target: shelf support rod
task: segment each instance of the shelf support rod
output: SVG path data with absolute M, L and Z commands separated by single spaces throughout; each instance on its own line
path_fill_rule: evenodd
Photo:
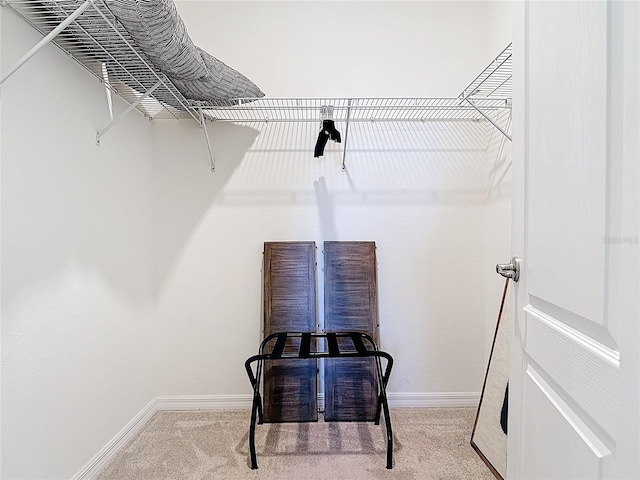
M 143 101 L 156 89 L 162 84 L 162 81 L 158 81 L 157 83 L 146 92 L 132 104 L 117 118 L 113 120 L 104 128 L 96 134 L 96 145 L 100 147 L 100 138 L 110 129 L 127 115 Z
M 342 165 L 342 171 L 345 172 L 346 170 L 346 165 L 345 160 L 346 156 L 347 146 L 349 127 L 350 115 L 352 99 L 350 97 L 348 100 L 347 111 L 346 124 L 344 140 L 343 154 Z
M 43 47 L 49 43 L 63 30 L 80 16 L 93 2 L 93 0 L 87 0 L 81 5 L 56 27 L 44 37 L 30 50 L 12 66 L 0 81 L 0 86 L 21 67 Z
M 97 7 L 96 11 L 105 22 L 127 46 L 154 76 L 157 79 L 164 85 L 185 110 L 196 122 L 198 121 L 194 113 L 193 109 L 186 106 L 184 102 L 173 93 L 164 82 L 152 66 L 146 61 L 142 57 L 135 47 L 124 37 L 116 25 Z M 136 79 L 125 67 L 125 71 L 136 80 Z M 166 74 L 162 76 L 166 78 Z
M 211 164 L 211 172 L 215 172 L 215 159 L 213 154 L 207 129 L 202 109 L 198 109 L 199 114 L 200 118 L 200 125 L 204 132 L 207 147 L 210 158 Z
M 468 102 L 472 107 L 486 119 L 498 130 L 510 141 L 512 141 L 512 140 L 511 136 L 506 133 L 502 128 L 487 115 L 483 112 L 467 97 L 463 99 Z

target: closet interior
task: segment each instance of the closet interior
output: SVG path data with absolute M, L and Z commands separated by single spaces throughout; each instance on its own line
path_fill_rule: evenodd
M 510 126 L 501 121 L 501 113 L 511 109 L 512 87 L 512 44 L 507 45 L 456 97 L 447 98 L 441 97 L 402 98 L 395 97 L 347 98 L 342 97 L 322 98 L 301 97 L 289 98 L 249 97 L 229 100 L 207 101 L 186 98 L 162 70 L 157 68 L 111 11 L 108 5 L 114 0 L 71 0 L 53 1 L 15 0 L 2 4 L 14 10 L 27 22 L 44 35 L 43 39 L 20 59 L 3 77 L 0 83 L 5 81 L 43 46 L 51 41 L 96 77 L 109 91 L 122 97 L 130 106 L 120 117 L 115 118 L 96 133 L 96 141 L 99 146 L 102 137 L 134 108 L 150 119 L 189 119 L 202 128 L 211 163 L 211 170 L 215 171 L 215 151 L 206 128 L 207 123 L 226 122 L 242 123 L 271 122 L 318 122 L 328 118 L 340 124 L 343 131 L 342 170 L 346 170 L 347 153 L 349 148 L 349 125 L 356 122 L 368 123 L 385 122 L 486 122 L 511 141 Z

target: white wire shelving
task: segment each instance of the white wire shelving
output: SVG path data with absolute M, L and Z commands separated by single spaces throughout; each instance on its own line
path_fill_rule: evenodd
M 457 121 L 472 121 L 491 120 L 490 113 L 511 108 L 512 88 L 512 46 L 510 43 L 457 97 L 451 98 L 264 98 L 238 98 L 233 105 L 214 105 L 203 102 L 192 102 L 191 105 L 203 111 L 206 118 L 213 121 L 234 122 L 317 122 L 324 117 L 330 116 L 334 121 L 351 122 L 368 122 L 373 121 L 396 122 Z
M 505 98 L 512 98 L 512 44 L 510 43 L 463 91 L 459 96 L 463 98 L 472 97 Z
M 125 115 L 136 109 L 150 119 L 192 119 L 203 128 L 211 160 L 211 167 L 215 172 L 215 163 L 205 121 L 246 123 L 265 122 L 319 122 L 328 118 L 346 124 L 343 147 L 343 167 L 346 154 L 349 124 L 353 122 L 449 122 L 488 121 L 510 140 L 509 133 L 502 129 L 494 120 L 501 111 L 511 108 L 511 43 L 456 98 L 242 98 L 219 105 L 187 100 L 160 70 L 156 68 L 115 17 L 104 0 L 0 0 L 0 5 L 10 8 L 45 37 L 0 78 L 0 86 L 46 44 L 52 42 L 92 74 L 111 91 L 123 98 L 130 106 L 121 116 L 113 120 L 96 134 L 96 142 Z
M 481 98 L 503 98 L 505 101 L 505 108 L 511 108 L 512 94 L 512 42 L 463 90 L 459 97 L 463 100 L 487 120 L 509 140 L 511 141 L 511 136 L 490 117 L 487 111 L 481 103 Z
M 209 120 L 228 122 L 318 122 L 323 116 L 322 109 L 333 111 L 327 117 L 339 122 L 413 122 L 436 121 L 476 121 L 482 118 L 474 108 L 461 98 L 317 98 L 262 98 L 238 99 L 235 105 L 218 106 L 203 104 L 193 104 L 197 108 L 202 109 Z M 488 112 L 509 108 L 507 99 L 489 98 L 479 98 L 474 101 L 478 107 Z
M 1 5 L 9 7 L 44 36 L 43 40 L 2 77 L 2 83 L 43 46 L 50 41 L 56 45 L 114 92 L 149 118 L 191 118 L 198 120 L 194 110 L 166 76 L 154 68 L 151 62 L 137 46 L 125 29 L 120 25 L 103 0 L 88 0 L 84 1 L 70 0 L 42 1 L 24 0 L 5 0 Z M 108 73 L 105 77 L 105 68 Z

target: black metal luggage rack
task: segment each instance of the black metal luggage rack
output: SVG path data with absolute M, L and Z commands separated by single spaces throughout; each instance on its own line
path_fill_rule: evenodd
M 315 358 L 353 358 L 374 357 L 376 362 L 376 369 L 378 380 L 378 397 L 374 423 L 380 425 L 380 411 L 384 410 L 387 446 L 387 469 L 391 469 L 393 465 L 393 441 L 392 430 L 386 393 L 386 388 L 393 364 L 393 359 L 391 355 L 383 351 L 378 350 L 377 344 L 371 336 L 360 332 L 328 333 L 313 333 L 283 332 L 270 334 L 261 342 L 258 355 L 251 356 L 244 364 L 253 389 L 253 398 L 249 436 L 249 444 L 252 469 L 258 469 L 256 454 L 255 440 L 256 420 L 258 424 L 263 424 L 263 413 L 262 398 L 260 392 L 260 382 L 263 366 L 265 360 L 286 360 L 291 361 Z M 318 342 L 311 339 L 326 339 L 327 350 L 317 351 Z M 299 348 L 297 352 L 285 352 L 285 346 L 293 343 L 299 343 Z M 381 358 L 386 359 L 386 366 L 383 373 Z M 252 366 L 253 362 L 257 362 L 256 373 L 254 374 Z

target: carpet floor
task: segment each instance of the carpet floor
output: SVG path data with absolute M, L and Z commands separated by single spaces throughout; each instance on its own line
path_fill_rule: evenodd
M 386 469 L 386 450 L 384 426 L 371 423 L 336 423 L 332 422 L 272 424 L 257 425 L 256 437 L 258 470 L 249 469 L 248 437 L 249 411 L 166 411 L 156 413 L 147 425 L 113 460 L 99 476 L 99 480 L 242 480 L 246 479 L 267 480 L 363 480 L 390 479 L 415 480 L 434 479 L 492 480 L 493 476 L 470 446 L 469 441 L 475 415 L 475 408 L 398 408 L 390 410 L 394 437 L 394 468 Z

